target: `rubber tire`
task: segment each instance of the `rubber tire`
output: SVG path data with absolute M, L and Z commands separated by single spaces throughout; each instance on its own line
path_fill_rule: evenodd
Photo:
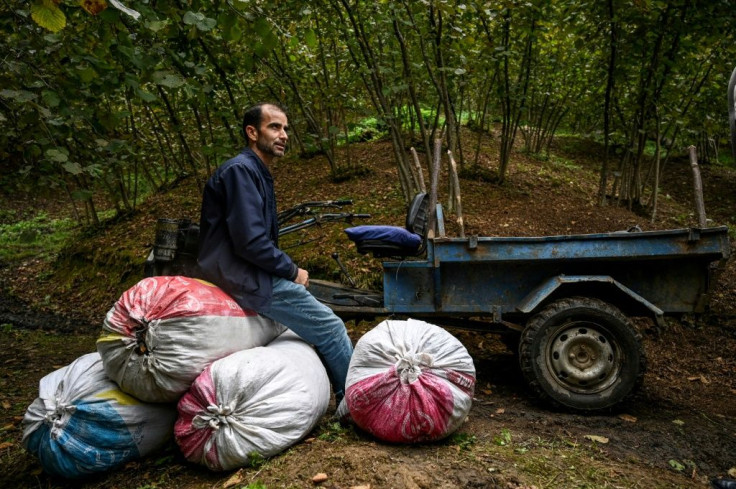
M 646 360 L 640 334 L 635 330 L 626 316 L 615 307 L 599 299 L 580 297 L 573 297 L 559 300 L 547 306 L 529 320 L 523 333 L 519 347 L 519 359 L 522 372 L 529 386 L 538 398 L 554 407 L 583 412 L 609 409 L 633 393 L 641 386 L 646 368 Z M 568 374 L 561 365 L 570 367 L 565 358 L 577 358 L 572 351 L 591 350 L 590 346 L 604 353 L 606 360 L 595 362 L 601 355 L 591 357 L 596 366 L 603 369 L 602 380 L 596 377 L 590 386 L 586 377 L 584 386 L 564 377 Z M 571 345 L 576 345 L 577 350 L 570 350 L 569 357 L 560 357 L 559 352 Z M 584 374 L 584 370 L 572 368 L 572 371 Z M 569 378 L 576 377 L 574 372 Z

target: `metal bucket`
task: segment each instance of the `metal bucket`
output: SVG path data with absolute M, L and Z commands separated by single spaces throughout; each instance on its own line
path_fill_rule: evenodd
M 180 221 L 176 219 L 168 219 L 162 218 L 157 220 L 156 233 L 154 245 L 154 258 L 158 261 L 172 261 L 175 256 L 177 248 L 177 241 Z

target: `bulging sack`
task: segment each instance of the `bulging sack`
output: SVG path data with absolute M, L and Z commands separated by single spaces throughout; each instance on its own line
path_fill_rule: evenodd
M 71 478 L 76 478 L 111 469 L 133 459 L 144 456 L 158 448 L 172 437 L 176 411 L 174 404 L 144 404 L 121 391 L 105 374 L 100 356 L 97 352 L 82 356 L 69 365 L 53 372 L 41 379 L 39 389 L 39 397 L 28 407 L 23 420 L 23 435 L 22 442 L 26 449 L 38 457 L 45 471 L 51 474 Z
M 470 411 L 475 383 L 475 369 L 472 359 L 466 349 L 456 338 L 442 328 L 417 320 L 385 320 L 363 336 L 357 343 L 349 366 L 345 398 L 350 416 L 359 427 L 386 442 L 409 443 L 438 440 L 450 434 L 460 426 Z
M 238 352 L 215 362 L 200 375 L 178 404 L 179 417 L 175 425 L 175 438 L 187 460 L 204 465 L 213 470 L 225 470 L 248 465 L 254 452 L 264 458 L 278 454 L 307 435 L 326 412 L 330 397 L 330 385 L 325 369 L 313 348 L 292 332 L 288 331 L 266 346 Z
M 119 384 L 121 390 L 147 402 L 176 402 L 208 364 L 234 352 L 267 344 L 285 330 L 283 326 L 252 311 L 245 311 L 229 296 L 216 286 L 200 280 L 179 276 L 162 276 L 143 279 L 123 294 L 107 314 L 103 324 L 103 331 L 97 342 L 97 348 L 103 359 L 105 370 L 110 378 Z

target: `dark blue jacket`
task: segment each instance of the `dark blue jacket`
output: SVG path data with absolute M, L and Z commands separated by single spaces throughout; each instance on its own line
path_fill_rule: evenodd
M 262 312 L 269 311 L 272 295 L 272 275 L 292 280 L 296 278 L 298 269 L 289 256 L 278 248 L 278 224 L 273 179 L 267 167 L 251 149 L 247 148 L 238 155 L 221 165 L 210 178 L 204 189 L 200 222 L 200 234 L 198 262 L 204 278 L 217 285 L 234 298 L 241 307 Z

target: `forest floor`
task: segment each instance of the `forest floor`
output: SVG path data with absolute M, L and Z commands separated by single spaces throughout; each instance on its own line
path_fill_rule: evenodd
M 410 446 L 383 443 L 356 428 L 339 426 L 331 418 L 334 404 L 310 437 L 261 465 L 218 474 L 186 462 L 173 442 L 159 453 L 116 470 L 81 481 L 67 481 L 44 474 L 38 461 L 21 447 L 23 412 L 37 395 L 39 378 L 93 350 L 103 316 L 123 291 L 143 276 L 143 263 L 153 240 L 156 217 L 198 218 L 199 192 L 193 178 L 185 180 L 166 193 L 154 195 L 132 216 L 106 226 L 103 232 L 89 234 L 51 263 L 38 259 L 0 265 L 0 487 L 79 488 L 215 488 L 240 487 L 409 488 L 704 488 L 713 477 L 736 477 L 736 267 L 731 259 L 711 296 L 711 310 L 704 315 L 669 318 L 665 329 L 658 333 L 649 319 L 634 319 L 643 338 L 648 364 L 642 389 L 611 413 L 584 415 L 558 411 L 535 403 L 524 384 L 515 354 L 495 335 L 451 329 L 471 353 L 478 374 L 473 408 L 459 432 L 444 441 Z M 666 171 L 657 219 L 652 224 L 649 217 L 613 205 L 595 206 L 600 152 L 596 146 L 573 139 L 560 139 L 553 147 L 553 157 L 543 161 L 515 152 L 506 186 L 465 179 L 461 181 L 467 233 L 492 236 L 534 236 L 615 231 L 638 225 L 644 230 L 687 227 L 695 223 L 692 210 L 692 175 L 686 158 L 672 160 Z M 285 158 L 273 167 L 281 209 L 304 200 L 353 198 L 355 211 L 372 213 L 371 223 L 401 224 L 403 205 L 388 142 L 353 144 L 350 159 L 373 169 L 369 176 L 337 184 L 327 181 L 328 164 L 320 157 L 304 160 Z M 329 254 L 336 249 L 361 283 L 375 287 L 380 281 L 380 261 L 356 254 L 336 224 L 313 229 L 299 238 L 316 240 L 288 250 L 314 277 L 337 279 Z M 702 165 L 706 207 L 714 225 L 734 224 L 736 172 L 725 167 Z M 54 200 L 13 195 L 4 199 L 3 207 L 45 209 L 49 212 L 69 212 Z M 353 342 L 376 323 L 347 323 Z M 485 154 L 497 155 L 495 148 L 484 151 L 479 164 L 492 169 L 494 164 Z M 311 479 L 320 472 L 329 477 L 318 485 Z M 295 244 L 294 238 L 281 244 L 284 248 Z M 448 223 L 448 234 L 458 231 Z

